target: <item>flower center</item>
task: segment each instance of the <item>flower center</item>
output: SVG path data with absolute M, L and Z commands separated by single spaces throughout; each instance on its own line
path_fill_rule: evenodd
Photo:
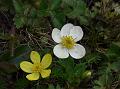
M 43 69 L 40 63 L 35 63 L 33 66 L 32 71 L 35 72 L 41 72 L 42 68 Z
M 69 49 L 73 48 L 73 47 L 75 44 L 75 42 L 73 38 L 71 37 L 73 36 L 63 36 L 62 39 L 61 44 L 65 47 Z

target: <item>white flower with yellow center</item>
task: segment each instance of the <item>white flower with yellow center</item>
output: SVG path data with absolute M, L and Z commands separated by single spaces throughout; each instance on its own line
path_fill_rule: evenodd
M 53 50 L 54 54 L 59 58 L 65 58 L 69 57 L 69 53 L 73 58 L 78 59 L 83 58 L 81 57 L 85 56 L 86 50 L 85 52 L 85 48 L 81 45 L 76 43 L 76 42 L 81 40 L 83 36 L 83 32 L 81 27 L 79 26 L 74 26 L 73 24 L 69 23 L 66 24 L 62 27 L 61 32 L 59 29 L 55 28 L 53 29 L 52 34 L 52 38 L 56 43 L 60 43 L 56 45 Z

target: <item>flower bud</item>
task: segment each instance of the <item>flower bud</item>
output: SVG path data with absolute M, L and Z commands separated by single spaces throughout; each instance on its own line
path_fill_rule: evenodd
M 92 72 L 89 70 L 88 70 L 84 72 L 82 78 L 83 76 L 83 80 L 85 78 L 89 78 L 91 76 Z

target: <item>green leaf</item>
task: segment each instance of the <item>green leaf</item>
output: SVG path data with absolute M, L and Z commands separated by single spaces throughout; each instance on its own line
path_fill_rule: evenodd
M 82 1 L 76 1 L 77 5 L 73 7 L 75 8 L 73 9 L 77 9 L 77 11 L 78 11 L 80 15 L 84 15 L 85 14 L 87 9 L 86 4 L 85 2 L 81 0 Z
M 120 48 L 119 43 L 112 43 L 108 51 L 106 52 L 111 53 L 116 53 L 114 54 L 120 55 Z
M 45 17 L 49 16 L 49 13 L 47 9 L 43 10 L 39 10 L 38 14 L 39 12 L 39 15 L 37 16 L 41 17 Z
M 86 4 L 84 1 L 80 0 L 72 0 L 74 1 L 68 0 L 63 0 L 64 4 L 65 2 L 64 6 L 66 6 L 67 3 L 70 7 L 71 8 L 72 6 L 72 10 L 74 10 L 69 13 L 68 12 L 68 16 L 72 17 L 73 15 L 73 19 L 74 18 L 78 17 L 77 18 L 81 15 L 85 16 L 86 10 L 87 9 Z
M 62 67 L 60 66 L 55 66 L 52 71 L 52 74 L 56 77 L 63 77 L 63 73 L 64 75 L 63 71 L 64 72 Z
M 113 78 L 112 75 L 110 68 L 109 69 L 108 67 L 104 69 L 102 74 L 99 78 L 95 83 L 95 85 L 96 85 L 102 88 L 103 87 L 107 87 L 111 85 L 112 83 Z
M 60 65 L 64 67 L 67 73 L 73 72 L 74 64 L 74 62 L 72 58 L 68 58 L 64 60 L 62 59 L 61 58 L 58 62 Z
M 66 80 L 70 82 L 71 81 L 73 81 L 74 73 L 74 60 L 71 58 L 66 58 L 68 59 L 63 59 L 65 60 L 61 59 L 57 62 L 62 66 L 64 71 L 63 72 L 63 76 Z
M 23 6 L 25 5 L 21 5 L 23 4 L 18 0 L 13 0 L 13 3 L 16 13 L 23 13 L 24 9 Z
M 77 9 L 74 9 L 74 10 L 68 13 L 67 14 L 68 18 L 70 18 L 74 19 L 79 17 L 80 15 L 80 14 Z
M 86 56 L 84 60 L 89 64 L 95 63 L 101 60 L 101 58 L 98 53 L 91 53 L 87 55 Z
M 55 89 L 54 85 L 53 84 L 49 84 L 49 85 L 48 89 Z
M 52 21 L 52 22 L 54 26 L 55 27 L 59 29 L 62 27 L 65 21 L 65 15 L 61 12 L 50 12 L 51 17 Z
M 39 17 L 45 17 L 49 15 L 48 5 L 47 2 L 48 4 L 47 0 L 41 0 L 40 3 L 39 12 L 38 10 L 39 15 L 38 13 Z
M 59 8 L 61 3 L 61 0 L 51 0 L 51 3 L 50 10 L 55 10 Z
M 39 10 L 43 10 L 48 9 L 48 4 L 47 0 L 40 0 L 40 6 Z
M 79 19 L 80 24 L 88 25 L 89 23 L 88 19 L 89 20 L 88 18 L 84 16 L 80 16 Z
M 32 8 L 29 14 L 30 17 L 34 19 L 37 15 L 37 10 L 34 8 Z
M 110 47 L 105 55 L 108 57 L 109 61 L 118 61 L 120 56 L 120 47 L 117 42 L 117 45 L 116 43 L 112 43 Z
M 24 89 L 29 85 L 29 81 L 25 78 L 22 78 L 18 79 L 15 83 L 15 89 Z
M 62 0 L 62 1 L 64 5 L 75 6 L 76 2 L 75 4 L 75 0 Z
M 57 83 L 56 89 L 61 89 L 60 85 L 58 84 Z
M 21 28 L 25 25 L 26 19 L 25 17 L 21 16 L 15 16 L 14 19 L 14 25 L 15 25 L 17 29 Z
M 82 76 L 85 71 L 87 66 L 83 63 L 79 63 L 81 64 L 76 64 L 75 68 L 74 69 L 74 75 L 77 77 L 82 77 Z
M 117 61 L 118 62 L 113 62 L 110 66 L 110 68 L 116 72 L 120 71 L 120 61 Z M 118 59 L 120 60 L 120 58 Z
M 95 83 L 94 88 L 95 89 L 104 89 L 104 85 L 100 82 L 102 81 L 97 80 L 93 82 Z

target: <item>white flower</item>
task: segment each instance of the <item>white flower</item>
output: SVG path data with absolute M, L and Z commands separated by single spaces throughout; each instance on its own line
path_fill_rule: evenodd
M 79 26 L 74 26 L 73 24 L 69 23 L 66 24 L 62 27 L 61 32 L 59 29 L 55 28 L 53 29 L 52 33 L 52 37 L 55 42 L 58 43 L 54 48 L 53 51 L 55 55 L 59 58 L 65 58 L 69 57 L 69 53 L 73 58 L 78 59 L 83 58 L 81 57 L 85 56 L 86 50 L 85 52 L 85 48 L 81 45 L 76 43 L 77 41 L 81 40 L 83 36 L 83 32 L 81 27 Z

